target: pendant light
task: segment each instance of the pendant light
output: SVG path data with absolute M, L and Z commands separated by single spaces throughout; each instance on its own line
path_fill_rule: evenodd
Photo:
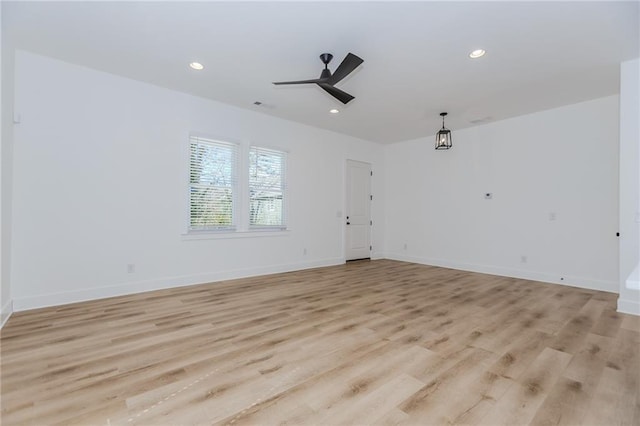
M 444 127 L 444 118 L 447 114 L 447 112 L 443 112 L 439 114 L 442 116 L 442 129 L 437 132 L 436 136 L 435 149 L 440 150 L 451 149 L 452 145 L 451 131 Z

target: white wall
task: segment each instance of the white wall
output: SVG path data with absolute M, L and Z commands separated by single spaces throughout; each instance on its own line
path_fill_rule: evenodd
M 0 81 L 1 87 L 0 102 L 1 106 L 0 119 L 1 123 L 0 166 L 0 285 L 0 328 L 13 312 L 10 286 L 11 266 L 12 202 L 12 177 L 13 125 L 12 120 L 14 84 L 14 51 L 2 25 L 0 44 L 1 48 L 0 63 L 1 76 Z M 0 4 L 0 22 L 2 22 L 2 9 L 5 4 Z
M 345 225 L 337 213 L 345 208 L 345 159 L 354 159 L 373 163 L 373 257 L 386 257 L 618 292 L 618 159 L 618 96 L 613 96 L 453 132 L 454 146 L 450 151 L 434 151 L 432 136 L 386 147 L 24 52 L 16 51 L 15 108 L 22 120 L 15 128 L 13 152 L 1 162 L 12 166 L 13 198 L 5 196 L 3 175 L 3 227 L 6 204 L 12 205 L 11 294 L 6 297 L 3 248 L 3 301 L 13 297 L 15 311 L 179 285 L 342 263 Z M 186 211 L 186 145 L 189 131 L 287 149 L 290 153 L 290 232 L 283 236 L 197 240 L 184 239 Z M 130 262 L 136 265 L 136 273 L 126 273 Z M 483 199 L 486 192 L 494 194 L 491 200 Z
M 345 167 L 346 158 L 372 162 L 374 172 L 381 167 L 383 150 L 380 145 L 294 123 L 17 50 L 16 61 L 15 103 L 22 122 L 15 127 L 14 163 L 12 296 L 15 310 L 19 310 L 166 287 L 340 263 L 344 262 L 344 223 L 337 213 L 344 209 Z M 183 238 L 186 220 L 187 137 L 190 131 L 260 145 L 281 147 L 289 151 L 289 231 L 286 235 L 250 238 L 191 240 Z M 382 247 L 383 173 L 377 173 L 372 182 L 377 201 L 373 206 L 373 248 Z M 135 264 L 135 273 L 127 274 L 127 264 Z
M 434 151 L 434 136 L 385 147 L 386 199 L 385 255 L 391 258 L 462 269 L 578 286 L 614 292 L 618 292 L 618 242 L 615 234 L 618 228 L 618 98 L 613 96 L 458 131 L 453 129 L 453 148 L 448 151 Z M 494 194 L 492 200 L 483 199 L 486 192 Z
M 640 315 L 640 291 L 631 286 L 631 281 L 635 280 L 634 287 L 637 287 L 640 257 L 640 118 L 640 58 L 632 61 L 622 62 L 621 67 L 620 124 L 620 229 L 621 233 L 620 242 L 620 264 L 618 310 L 629 313 Z M 636 276 L 629 279 L 635 267 Z

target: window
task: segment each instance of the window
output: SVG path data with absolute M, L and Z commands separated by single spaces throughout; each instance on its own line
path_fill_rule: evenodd
M 237 168 L 238 148 L 235 144 L 196 137 L 191 136 L 190 141 L 190 182 L 189 187 L 190 215 L 189 230 L 193 231 L 202 230 L 235 230 L 235 217 L 234 213 L 237 196 L 236 180 Z
M 228 232 L 258 230 L 286 230 L 286 153 L 282 151 L 227 142 L 204 137 L 192 136 L 189 139 L 189 220 L 188 231 L 193 233 L 212 231 Z
M 285 175 L 286 153 L 279 151 L 256 147 L 251 147 L 249 153 L 249 224 L 251 228 L 285 228 Z

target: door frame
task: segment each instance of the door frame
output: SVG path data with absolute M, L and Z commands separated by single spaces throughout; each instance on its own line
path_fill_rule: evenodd
M 371 197 L 369 201 L 369 218 L 370 224 L 368 229 L 370 249 L 368 258 L 371 259 L 373 251 L 372 248 L 372 242 L 373 238 L 372 230 L 373 226 L 372 221 L 372 206 L 373 202 L 372 195 L 373 180 L 372 176 L 373 172 L 373 164 L 367 161 L 357 160 L 349 158 L 345 159 L 344 174 L 344 214 L 341 214 L 343 235 L 342 241 L 343 249 L 343 260 L 345 263 L 352 260 L 360 260 L 358 259 L 353 259 L 347 260 L 348 240 L 347 219 L 350 193 L 349 192 L 349 181 L 348 177 L 349 173 L 349 163 L 358 163 L 367 165 L 371 173 L 369 177 L 369 196 Z

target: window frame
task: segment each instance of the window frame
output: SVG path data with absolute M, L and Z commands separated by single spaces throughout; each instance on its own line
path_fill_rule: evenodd
M 283 230 L 287 230 L 288 214 L 287 173 L 288 165 L 288 152 L 285 150 L 253 144 L 248 147 L 248 151 L 246 156 L 247 164 L 245 168 L 247 176 L 247 205 L 245 209 L 248 215 L 247 222 L 249 229 L 254 231 Z M 272 225 L 264 224 L 251 224 L 251 191 L 254 187 L 251 181 L 251 173 L 252 169 L 251 160 L 251 154 L 254 150 L 258 155 L 261 153 L 272 153 L 276 154 L 281 158 L 280 171 L 280 183 L 279 187 L 264 188 L 267 189 L 276 190 L 281 193 L 281 223 Z
M 190 132 L 188 136 L 184 151 L 186 169 L 185 174 L 186 176 L 184 214 L 185 231 L 181 234 L 183 240 L 225 239 L 252 237 L 277 236 L 286 236 L 290 233 L 288 208 L 289 204 L 288 183 L 288 161 L 290 154 L 288 150 L 273 146 L 239 141 L 232 138 L 216 136 L 208 134 Z M 225 226 L 199 229 L 191 227 L 191 144 L 193 139 L 198 139 L 232 145 L 236 147 L 235 168 L 235 179 L 233 193 L 232 222 L 234 226 Z M 283 199 L 282 212 L 282 225 L 250 225 L 250 150 L 254 148 L 282 153 L 283 159 L 283 168 L 282 195 Z
M 242 154 L 242 148 L 239 143 L 221 138 L 217 138 L 195 134 L 190 134 L 188 139 L 187 150 L 188 159 L 187 164 L 187 234 L 194 234 L 222 233 L 235 232 L 238 228 L 238 201 L 242 198 L 240 193 L 241 187 L 239 180 L 240 159 Z M 191 180 L 192 168 L 192 164 L 191 160 L 192 154 L 192 146 L 194 142 L 212 146 L 229 147 L 233 149 L 232 155 L 231 174 L 231 184 L 230 186 L 232 195 L 231 204 L 231 225 L 226 225 L 214 226 L 194 227 L 192 224 L 192 216 L 191 212 L 192 208 L 192 184 Z

